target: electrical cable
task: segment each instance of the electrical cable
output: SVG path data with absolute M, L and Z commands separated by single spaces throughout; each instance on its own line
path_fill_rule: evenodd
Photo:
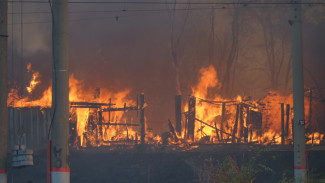
M 56 97 L 53 95 L 56 94 L 56 68 L 54 58 L 54 54 L 52 51 L 52 72 L 54 77 L 51 79 L 53 79 L 52 84 L 52 109 L 53 109 L 51 117 L 51 121 L 49 127 L 48 136 L 48 140 L 50 140 L 51 131 L 53 124 L 54 118 L 56 111 Z M 54 19 L 53 10 L 51 2 L 51 0 L 48 1 L 50 7 L 52 20 L 52 43 L 53 41 L 53 36 L 54 38 L 53 31 L 54 33 L 53 29 Z M 54 90 L 53 88 L 54 86 Z
M 325 5 L 325 2 L 302 2 L 298 3 L 284 2 L 176 2 L 177 5 L 186 5 L 190 3 L 192 5 L 241 5 L 245 6 L 252 5 L 290 5 L 294 4 L 299 5 L 308 5 L 306 6 L 313 5 Z M 121 1 L 70 1 L 67 3 L 72 4 L 139 4 L 144 5 L 142 4 L 149 5 L 158 5 L 175 4 L 175 2 L 170 2 L 154 1 L 148 2 L 150 1 L 135 1 L 131 2 Z M 24 3 L 31 3 L 42 4 L 47 3 L 49 2 L 43 1 L 24 1 Z M 13 0 L 8 2 L 12 3 L 16 3 L 21 1 Z

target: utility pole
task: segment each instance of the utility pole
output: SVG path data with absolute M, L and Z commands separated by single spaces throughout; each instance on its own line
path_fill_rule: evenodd
M 7 129 L 8 123 L 7 103 L 8 85 L 8 34 L 7 28 L 8 24 L 7 20 L 8 0 L 0 0 L 0 183 L 7 183 L 7 149 L 8 127 Z
M 69 60 L 69 46 L 68 15 L 68 0 L 52 0 L 52 43 L 53 49 L 52 76 L 52 112 L 53 120 L 52 118 L 51 145 L 51 183 L 70 183 L 70 173 L 69 150 L 69 74 L 68 70 Z
M 293 123 L 294 143 L 294 175 L 296 183 L 305 183 L 307 179 L 307 169 L 306 160 L 305 131 L 305 125 L 304 102 L 304 88 L 303 73 L 302 36 L 302 21 L 301 4 L 301 0 L 292 0 L 292 6 L 293 10 L 292 19 L 292 44 L 293 66 L 293 105 L 294 111 Z

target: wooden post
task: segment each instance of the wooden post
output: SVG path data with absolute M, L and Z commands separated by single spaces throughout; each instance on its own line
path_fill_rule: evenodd
M 285 128 L 286 133 L 285 133 L 288 138 L 289 132 L 289 126 L 290 112 L 290 104 L 286 104 L 286 130 Z
M 312 89 L 310 89 L 310 96 L 309 100 L 310 98 L 309 103 L 309 128 L 311 131 L 312 125 Z
M 220 130 L 222 131 L 224 130 L 223 126 L 224 128 L 224 124 L 226 112 L 226 104 L 224 101 L 222 104 L 222 113 Z M 224 141 L 223 134 L 222 132 L 221 135 L 220 133 L 222 144 L 224 142 L 223 139 Z
M 187 137 L 188 139 L 192 139 L 194 142 L 194 136 L 195 124 L 196 108 L 195 110 L 196 103 L 196 99 L 195 97 L 191 97 L 189 98 L 188 113 L 188 132 Z
M 103 135 L 102 130 L 102 126 L 103 122 L 101 121 L 103 121 L 102 114 L 102 109 L 100 108 L 99 112 L 98 110 L 98 114 L 99 118 L 98 116 L 99 126 L 99 135 L 102 140 Z
M 181 111 L 181 95 L 176 95 L 175 98 L 175 125 L 176 131 L 178 135 L 181 135 L 182 128 L 181 123 L 181 116 L 182 118 Z
M 232 143 L 235 143 L 236 142 L 235 139 L 237 132 L 238 124 L 239 112 L 240 108 L 238 103 L 237 105 L 236 110 L 236 115 L 234 127 L 232 137 Z
M 145 143 L 145 127 L 144 112 L 144 95 L 143 92 L 140 96 L 140 117 L 141 133 L 141 140 L 140 138 L 141 144 L 143 144 Z
M 285 136 L 284 121 L 284 103 L 281 103 L 281 144 L 285 144 Z
M 243 125 L 244 123 L 243 108 L 242 102 L 240 105 L 240 112 L 239 110 L 240 118 L 239 133 L 239 142 L 241 142 L 241 138 L 243 137 L 244 127 Z
M 250 110 L 248 105 L 246 108 L 246 124 L 247 128 L 246 126 L 244 133 L 245 131 L 244 136 L 244 142 L 247 143 L 248 141 L 249 132 L 250 132 L 248 125 L 250 122 L 250 117 L 249 112 Z
M 216 135 L 219 142 L 220 144 L 221 140 L 220 139 L 218 130 L 217 130 L 216 131 Z M 215 128 L 217 129 L 217 126 L 216 121 L 215 124 Z M 222 134 L 222 133 L 221 132 L 221 134 Z

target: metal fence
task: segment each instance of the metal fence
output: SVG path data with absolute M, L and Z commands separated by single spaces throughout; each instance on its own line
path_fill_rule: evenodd
M 9 134 L 8 139 L 8 145 L 10 149 L 15 145 L 20 143 L 25 145 L 31 149 L 37 150 L 46 148 L 47 138 L 48 134 L 48 130 L 51 122 L 51 109 L 49 108 L 32 107 L 26 108 L 16 108 L 8 107 L 8 130 Z

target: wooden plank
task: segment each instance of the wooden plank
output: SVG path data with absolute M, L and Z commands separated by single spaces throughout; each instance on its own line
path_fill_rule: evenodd
M 229 136 L 231 136 L 233 135 L 224 131 L 219 130 L 221 129 L 216 128 L 213 126 L 201 120 L 197 119 L 195 119 L 195 120 L 208 126 L 220 132 L 221 133 L 225 134 Z M 237 138 L 236 136 L 235 138 Z

